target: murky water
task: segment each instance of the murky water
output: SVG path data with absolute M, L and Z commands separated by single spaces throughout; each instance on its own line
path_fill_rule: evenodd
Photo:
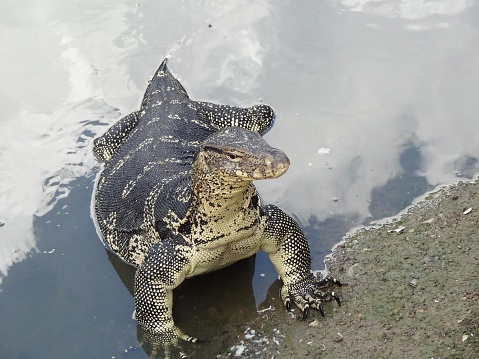
M 350 0 L 317 2 L 303 1 L 168 1 L 156 2 L 108 1 L 68 2 L 28 0 L 0 5 L 0 40 L 3 48 L 0 89 L 0 298 L 0 349 L 3 357 L 14 358 L 122 358 L 146 358 L 138 344 L 136 323 L 130 318 L 133 309 L 132 270 L 102 249 L 89 214 L 94 178 L 100 167 L 91 154 L 91 141 L 118 118 L 137 109 L 148 80 L 164 57 L 171 56 L 170 68 L 180 78 L 194 99 L 245 106 L 264 101 L 277 110 L 277 125 L 266 136 L 267 142 L 287 152 L 292 164 L 288 173 L 279 179 L 257 184 L 265 203 L 275 203 L 299 220 L 311 243 L 314 268 L 322 268 L 324 255 L 350 228 L 373 219 L 393 215 L 431 187 L 463 177 L 470 178 L 479 172 L 478 122 L 479 104 L 479 4 L 467 0 L 403 1 Z M 259 253 L 255 262 L 243 262 L 225 271 L 190 281 L 176 294 L 175 310 L 178 324 L 190 334 L 202 333 L 210 341 L 202 355 L 223 350 L 231 338 L 242 334 L 234 328 L 250 320 L 277 276 L 265 256 Z

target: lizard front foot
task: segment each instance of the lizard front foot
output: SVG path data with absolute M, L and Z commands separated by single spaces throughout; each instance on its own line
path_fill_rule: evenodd
M 340 307 L 341 303 L 339 296 L 333 290 L 323 290 L 326 288 L 333 286 L 342 286 L 341 282 L 332 276 L 317 280 L 311 273 L 307 278 L 293 283 L 283 285 L 280 295 L 287 310 L 291 310 L 292 301 L 298 306 L 303 313 L 303 319 L 306 319 L 309 313 L 309 309 L 312 308 L 319 310 L 322 317 L 324 317 L 324 302 L 335 300 Z
M 182 331 L 175 326 L 171 327 L 172 328 L 162 325 L 158 325 L 154 327 L 149 327 L 149 328 L 139 325 L 139 334 L 141 331 L 141 339 L 139 338 L 140 343 L 143 345 L 148 344 L 151 348 L 151 358 L 179 358 L 183 359 L 188 357 L 181 347 L 180 340 L 192 343 L 204 343 L 204 341 L 197 338 L 185 335 Z

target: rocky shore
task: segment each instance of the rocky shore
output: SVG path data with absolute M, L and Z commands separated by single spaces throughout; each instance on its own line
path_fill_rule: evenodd
M 299 311 L 288 317 L 276 296 L 261 306 L 257 319 L 244 328 L 244 338 L 240 337 L 227 353 L 217 357 L 280 358 L 468 358 L 479 358 L 479 182 L 461 182 L 431 192 L 397 216 L 377 225 L 357 230 L 336 246 L 326 263 L 330 274 L 342 280 L 346 284 L 338 290 L 343 306 L 339 307 L 334 303 L 328 303 L 324 320 L 316 312 L 306 323 L 299 319 Z

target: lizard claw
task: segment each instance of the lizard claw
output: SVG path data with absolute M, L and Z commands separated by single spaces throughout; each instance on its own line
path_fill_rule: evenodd
M 311 275 L 302 280 L 291 284 L 284 285 L 281 291 L 283 302 L 289 311 L 291 308 L 291 299 L 302 311 L 302 318 L 307 319 L 311 307 L 320 311 L 320 316 L 325 317 L 324 302 L 335 300 L 340 307 L 341 303 L 339 296 L 333 291 L 323 291 L 323 287 L 338 286 L 342 286 L 342 283 L 338 280 L 332 277 L 328 277 L 318 280 Z
M 283 286 L 280 291 L 280 296 L 287 311 L 290 311 L 291 309 L 291 299 L 288 292 L 287 288 L 284 286 Z
M 341 306 L 341 302 L 340 299 L 335 292 L 331 292 L 331 297 L 336 301 L 339 306 Z
M 164 358 L 188 358 L 188 355 L 183 350 L 180 341 L 184 341 L 196 344 L 204 343 L 204 341 L 197 338 L 185 335 L 177 327 L 167 328 L 166 327 L 153 329 L 139 325 L 139 341 L 142 346 L 146 345 L 151 346 L 151 357 L 154 358 L 160 357 L 162 352 Z
M 302 319 L 304 320 L 308 317 L 309 311 L 309 305 L 306 305 L 303 310 L 303 314 Z
M 291 301 L 288 297 L 285 304 L 285 306 L 287 311 L 291 311 Z
M 325 315 L 324 308 L 324 303 L 322 302 L 321 301 L 318 308 L 320 312 L 320 314 L 324 319 Z

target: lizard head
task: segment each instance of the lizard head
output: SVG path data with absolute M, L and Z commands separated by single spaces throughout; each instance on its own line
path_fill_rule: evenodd
M 225 179 L 244 181 L 250 181 L 264 179 L 276 178 L 285 173 L 289 166 L 289 160 L 285 153 L 278 149 L 272 147 L 256 132 L 237 127 L 228 127 L 220 130 L 209 136 L 202 144 L 199 156 L 210 174 L 217 175 Z

